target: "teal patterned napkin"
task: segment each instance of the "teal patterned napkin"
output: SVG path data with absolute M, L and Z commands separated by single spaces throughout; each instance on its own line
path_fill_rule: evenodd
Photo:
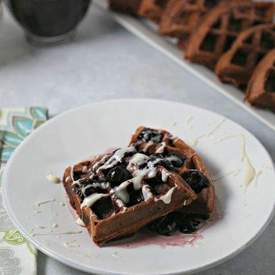
M 2 204 L 1 189 L 1 179 L 5 165 L 15 149 L 24 139 L 28 135 L 37 127 L 47 120 L 47 109 L 39 107 L 30 107 L 32 108 L 10 109 L 0 109 L 0 275 L 32 275 L 36 274 L 36 250 L 24 238 L 17 229 L 16 230 L 10 221 Z

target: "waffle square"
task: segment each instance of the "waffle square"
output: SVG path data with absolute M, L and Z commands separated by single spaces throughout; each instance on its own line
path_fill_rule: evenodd
M 159 30 L 161 34 L 173 37 L 179 38 L 179 47 L 185 49 L 188 43 L 190 37 L 193 32 L 199 24 L 205 14 L 212 8 L 217 5 L 221 1 L 207 0 L 188 0 L 184 1 L 180 0 L 171 0 L 167 5 L 166 9 L 164 11 L 160 22 L 160 26 Z
M 260 62 L 255 69 L 249 82 L 246 94 L 246 100 L 253 105 L 263 108 L 267 108 L 275 112 L 275 48 L 274 50 L 269 51 L 266 55 Z
M 147 18 L 157 23 L 161 20 L 162 15 L 165 9 L 167 4 L 168 4 L 169 0 L 142 0 L 139 10 L 139 15 Z
M 221 81 L 232 84 L 238 87 L 242 88 L 246 88 L 248 82 L 256 66 L 266 54 L 269 51 L 275 47 L 275 24 L 263 24 L 249 29 L 241 33 L 231 47 L 229 51 L 222 55 L 219 61 L 216 66 L 216 73 Z
M 109 8 L 115 11 L 124 13 L 128 14 L 137 15 L 139 10 L 140 4 L 142 0 L 133 0 L 129 1 L 121 0 L 109 0 Z
M 274 4 L 269 2 L 231 1 L 221 3 L 210 11 L 204 18 L 191 37 L 187 48 L 185 57 L 193 62 L 202 64 L 214 70 L 215 66 L 222 54 L 229 50 L 240 33 L 256 25 L 267 23 L 271 23 L 273 19 Z

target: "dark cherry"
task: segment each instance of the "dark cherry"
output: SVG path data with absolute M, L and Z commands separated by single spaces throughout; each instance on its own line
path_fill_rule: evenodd
M 146 164 L 147 167 L 151 166 L 153 163 L 154 168 L 155 167 L 159 165 L 163 165 L 164 164 L 164 160 L 162 155 L 160 154 L 151 154 L 149 157 L 149 159 L 147 163 Z
M 140 141 L 147 142 L 151 141 L 155 143 L 160 143 L 162 140 L 163 136 L 159 131 L 152 129 L 148 128 L 144 128 L 142 132 L 139 134 L 138 139 Z
M 85 197 L 81 190 L 81 188 L 77 186 L 75 186 L 74 185 L 73 190 L 78 196 L 81 202 L 82 203 Z
M 114 213 L 115 209 L 115 208 L 110 197 L 104 197 L 99 200 L 92 206 L 92 210 L 96 215 L 99 219 L 103 219 L 109 216 L 113 213 Z
M 157 174 L 155 178 L 150 179 L 146 179 L 146 183 L 150 186 L 151 190 L 151 191 L 155 196 L 162 195 L 168 192 L 168 190 L 172 187 L 162 181 L 161 176 L 160 174 Z
M 129 195 L 129 202 L 127 203 L 127 207 L 130 207 L 139 203 L 143 201 L 144 201 L 143 195 L 141 190 L 135 190 L 133 186 L 134 185 L 129 185 L 127 188 L 127 192 Z
M 166 6 L 168 1 L 166 0 L 157 0 L 155 1 L 156 5 L 157 5 L 161 8 L 165 8 Z
M 177 214 L 175 220 L 176 223 L 179 230 L 180 231 L 185 234 L 190 234 L 196 232 L 201 224 L 204 220 L 208 219 L 208 215 L 206 218 L 206 215 L 192 214 L 187 214 L 185 215 L 181 213 L 175 213 Z
M 167 155 L 164 160 L 164 165 L 167 169 L 171 169 L 172 170 L 178 168 L 179 168 L 184 164 L 185 158 L 183 157 L 181 157 L 175 154 L 167 154 Z
M 203 189 L 208 187 L 209 186 L 209 182 L 208 178 L 199 171 L 194 169 L 192 169 L 181 174 L 181 176 L 186 182 L 196 193 L 200 193 Z
M 205 6 L 209 8 L 211 8 L 215 6 L 219 3 L 219 0 L 206 0 L 205 2 Z
M 81 178 L 82 174 L 82 172 L 80 171 L 73 171 L 73 179 L 75 180 L 79 180 Z
M 120 165 L 118 165 L 109 170 L 109 171 L 106 176 L 106 180 L 110 183 L 112 187 L 116 186 L 125 181 L 131 178 L 132 177 L 129 171 L 124 167 Z
M 91 186 L 90 186 L 88 187 L 87 187 L 83 193 L 85 194 L 83 194 L 85 198 L 86 197 L 87 197 L 96 192 L 95 188 Z
M 191 234 L 197 231 L 197 226 L 194 226 L 191 222 L 187 221 L 185 222 L 180 225 L 179 226 L 180 233 L 181 232 L 185 234 Z
M 175 154 L 170 153 L 166 153 L 166 154 L 161 153 L 159 154 L 155 154 L 150 157 L 150 161 L 155 163 L 155 166 L 160 165 L 164 166 L 166 169 L 170 170 L 174 170 L 180 167 L 184 164 L 185 158 L 181 156 L 181 157 Z
M 170 235 L 174 233 L 174 232 L 178 230 L 183 233 L 186 234 L 191 234 L 197 231 L 199 228 L 202 222 L 208 219 L 209 217 L 208 215 L 192 214 L 185 214 L 178 212 L 173 212 L 164 217 L 161 218 L 154 221 L 147 226 L 149 230 L 158 234 L 163 235 Z
M 168 236 L 175 232 L 177 229 L 177 225 L 175 221 L 175 213 L 171 213 L 166 216 L 161 218 L 154 221 L 148 225 L 148 229 L 153 232 L 155 232 L 161 235 L 165 235 Z

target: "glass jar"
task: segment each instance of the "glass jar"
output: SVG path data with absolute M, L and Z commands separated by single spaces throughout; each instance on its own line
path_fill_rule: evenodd
M 36 44 L 47 43 L 55 43 L 60 42 L 72 37 L 78 24 L 81 22 L 88 10 L 91 0 L 6 0 L 9 8 L 12 14 L 23 28 L 29 41 Z

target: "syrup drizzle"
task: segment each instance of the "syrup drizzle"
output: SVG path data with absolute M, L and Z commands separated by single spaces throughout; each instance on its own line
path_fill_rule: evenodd
M 243 164 L 244 173 L 243 180 L 245 187 L 248 187 L 256 178 L 257 180 L 257 174 L 260 172 L 257 172 L 254 166 L 251 161 L 249 156 L 247 152 L 246 138 L 245 137 L 243 134 L 240 134 L 236 135 L 232 135 L 221 138 L 215 142 L 217 143 L 230 139 L 234 138 L 238 138 L 241 140 L 240 157 L 241 160 Z

